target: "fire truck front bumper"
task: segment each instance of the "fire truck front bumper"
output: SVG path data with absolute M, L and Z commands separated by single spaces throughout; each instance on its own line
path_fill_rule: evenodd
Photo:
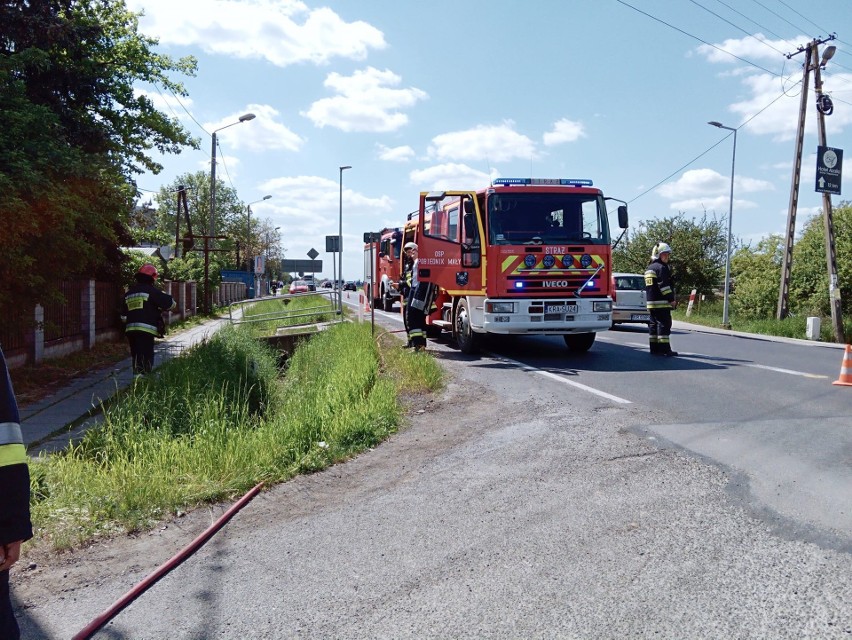
M 482 328 L 486 333 L 557 335 L 603 331 L 610 329 L 612 317 L 612 304 L 610 299 L 585 299 L 569 298 L 556 300 L 547 299 L 537 300 L 507 300 L 485 299 L 482 309 Z

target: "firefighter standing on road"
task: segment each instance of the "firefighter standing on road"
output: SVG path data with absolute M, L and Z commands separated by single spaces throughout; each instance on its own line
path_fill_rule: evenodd
M 12 607 L 9 585 L 9 569 L 19 558 L 22 543 L 32 537 L 29 505 L 30 501 L 30 482 L 27 457 L 20 426 L 19 412 L 4 355 L 0 348 L 0 488 L 0 583 L 0 638 L 7 640 L 17 640 L 21 635 Z
M 404 255 L 403 259 L 404 265 L 402 275 L 398 283 L 398 289 L 400 293 L 400 302 L 405 330 L 408 338 L 405 348 L 412 348 L 412 344 L 409 332 L 408 309 L 408 299 L 412 286 L 413 269 L 414 261 L 409 252 L 412 247 L 416 248 L 415 242 L 409 242 L 404 245 L 403 251 Z
M 416 351 L 423 351 L 426 347 L 426 310 L 430 309 L 435 288 L 433 284 L 419 281 L 418 272 L 418 246 L 413 242 L 408 242 L 404 248 L 412 262 L 411 285 L 406 305 L 406 312 L 409 342 Z
M 130 287 L 124 297 L 122 319 L 126 324 L 125 330 L 130 347 L 134 375 L 148 374 L 153 369 L 154 357 L 154 338 L 161 334 L 162 312 L 177 307 L 174 298 L 153 285 L 159 275 L 153 264 L 144 264 L 135 275 L 136 283 Z
M 671 350 L 670 337 L 672 322 L 671 310 L 677 307 L 674 290 L 674 284 L 668 264 L 671 253 L 671 247 L 666 243 L 661 242 L 654 246 L 651 257 L 652 261 L 644 273 L 646 289 L 646 302 L 650 317 L 649 324 L 649 333 L 650 351 L 651 355 L 678 356 L 677 352 Z

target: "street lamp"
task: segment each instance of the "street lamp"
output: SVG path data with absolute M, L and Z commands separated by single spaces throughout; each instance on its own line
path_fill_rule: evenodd
M 342 276 L 342 251 L 343 247 L 342 242 L 342 174 L 344 170 L 351 169 L 351 166 L 339 166 L 339 225 L 338 248 L 338 263 L 339 267 L 338 272 L 338 276 L 340 280 L 339 299 L 339 310 L 342 315 L 342 293 L 344 280 Z
M 212 131 L 211 166 L 210 203 L 209 224 L 209 234 L 205 241 L 205 267 L 204 271 L 205 285 L 205 311 L 208 313 L 212 312 L 212 291 L 210 286 L 209 269 L 209 252 L 215 231 L 214 216 L 215 212 L 216 178 L 215 174 L 216 166 L 217 132 L 229 127 L 254 119 L 256 116 L 252 113 L 248 113 L 239 117 L 238 121 L 224 126 Z
M 265 195 L 262 199 L 251 202 L 247 206 L 247 231 L 245 251 L 246 255 L 246 259 L 248 266 L 248 270 L 253 274 L 254 288 L 255 295 L 257 295 L 257 280 L 256 275 L 254 272 L 254 266 L 252 262 L 251 251 L 250 252 L 252 238 L 251 233 L 251 205 L 270 199 L 272 195 Z
M 263 198 L 252 202 L 247 204 L 247 226 L 246 249 L 246 255 L 247 259 L 250 259 L 250 254 L 249 249 L 251 241 L 251 205 L 255 204 L 271 199 L 272 195 L 265 195 Z
M 734 186 L 734 177 L 736 150 L 737 130 L 738 129 L 726 126 L 716 121 L 711 121 L 707 123 L 718 128 L 729 130 L 733 132 L 733 147 L 731 177 L 727 239 L 726 264 L 725 268 L 724 297 L 722 325 L 729 329 L 729 300 L 730 278 L 731 244 L 732 217 Z
M 264 263 L 264 275 L 267 276 L 267 282 L 266 287 L 268 288 L 271 280 L 272 270 L 270 263 L 270 257 L 272 245 L 272 234 L 281 235 L 277 233 L 281 227 L 279 226 L 272 229 L 272 232 L 267 231 L 266 236 L 265 258 Z
M 212 132 L 211 163 L 211 180 L 210 203 L 209 236 L 213 236 L 215 231 L 214 226 L 215 201 L 216 191 L 216 161 L 217 139 L 217 132 L 235 125 L 252 120 L 256 117 L 254 113 L 248 113 L 239 117 L 238 121 L 226 125 L 217 129 Z

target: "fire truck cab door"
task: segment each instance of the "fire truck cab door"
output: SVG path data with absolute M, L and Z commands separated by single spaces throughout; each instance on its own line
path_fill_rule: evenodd
M 475 192 L 450 191 L 435 193 L 421 194 L 421 206 L 418 227 L 419 280 L 434 283 L 452 295 L 472 295 L 484 293 L 483 227 Z

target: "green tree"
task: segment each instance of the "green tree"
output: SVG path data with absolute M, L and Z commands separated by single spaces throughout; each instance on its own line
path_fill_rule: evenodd
M 820 213 L 807 221 L 801 237 L 794 245 L 789 294 L 789 306 L 793 312 L 804 315 L 819 315 L 823 317 L 830 317 L 831 313 L 828 282 L 828 271 L 825 248 L 824 216 Z M 852 310 L 852 205 L 846 202 L 840 204 L 833 212 L 832 216 L 834 229 L 837 272 L 842 303 L 841 307 L 844 317 L 848 317 Z
M 731 267 L 732 279 L 735 284 L 730 299 L 731 311 L 739 316 L 756 319 L 773 317 L 776 312 L 779 292 L 781 265 L 784 248 L 784 240 L 778 233 L 762 239 L 754 250 L 749 247 L 742 247 L 732 256 Z
M 671 266 L 676 281 L 678 295 L 684 295 L 695 289 L 701 294 L 709 294 L 723 282 L 727 240 L 726 228 L 718 218 L 708 219 L 706 212 L 700 220 L 687 219 L 682 211 L 677 216 L 647 221 L 640 221 L 635 231 L 629 232 L 613 252 L 614 271 L 643 273 L 650 261 L 652 249 L 657 242 L 666 242 L 672 246 Z
M 0 265 L 0 311 L 6 318 L 19 316 L 21 307 L 58 298 L 59 280 L 90 276 L 119 278 L 123 257 L 117 247 L 130 242 L 125 230 L 135 196 L 134 175 L 147 170 L 156 173 L 162 168 L 149 155 L 152 149 L 175 154 L 185 145 L 197 145 L 177 121 L 157 111 L 147 97 L 134 91 L 137 83 L 151 83 L 185 96 L 184 87 L 168 78 L 170 72 L 194 75 L 195 61 L 191 58 L 176 60 L 153 52 L 156 41 L 138 34 L 137 16 L 127 10 L 123 0 L 41 0 L 37 2 L 0 2 L 0 110 L 4 118 L 0 133 L 0 213 L 5 221 L 0 246 L 4 258 Z

